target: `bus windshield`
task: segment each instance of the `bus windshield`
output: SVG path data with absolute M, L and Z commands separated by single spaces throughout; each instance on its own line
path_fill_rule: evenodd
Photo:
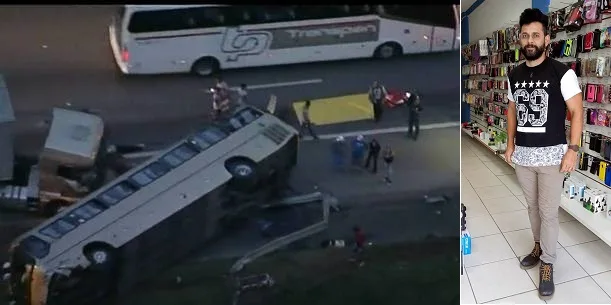
M 27 304 L 32 303 L 30 300 L 37 299 L 44 287 L 34 287 L 36 282 L 36 278 L 40 278 L 40 274 L 34 274 L 35 272 L 40 273 L 40 269 L 36 268 L 35 259 L 28 253 L 28 249 L 25 249 L 21 244 L 12 248 L 11 249 L 8 270 L 8 290 L 10 299 L 18 304 Z

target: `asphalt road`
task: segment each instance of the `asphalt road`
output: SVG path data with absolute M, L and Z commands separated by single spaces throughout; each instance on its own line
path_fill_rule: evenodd
M 396 155 L 394 164 L 393 185 L 386 185 L 383 181 L 383 167 L 380 163 L 380 170 L 377 175 L 358 167 L 347 167 L 341 170 L 334 169 L 331 165 L 331 140 L 309 141 L 301 143 L 298 165 L 291 178 L 290 185 L 298 193 L 307 193 L 315 191 L 327 192 L 338 198 L 342 211 L 331 215 L 329 230 L 297 246 L 302 247 L 317 247 L 322 239 L 351 239 L 351 228 L 356 225 L 362 226 L 373 243 L 393 243 L 405 241 L 417 241 L 429 235 L 442 236 L 456 236 L 458 223 L 460 184 L 459 178 L 460 166 L 460 140 L 458 127 L 423 131 L 417 142 L 407 138 L 402 134 L 388 134 L 374 136 L 383 145 L 391 145 Z M 245 228 L 232 233 L 201 251 L 203 257 L 233 257 L 242 255 L 266 242 L 252 223 L 261 219 L 261 215 L 251 218 L 251 224 Z M 307 224 L 303 218 L 308 216 L 310 225 L 321 220 L 321 216 L 318 206 L 291 213 L 285 221 Z M 424 195 L 433 196 L 449 195 L 450 201 L 441 205 L 431 205 L 424 202 Z
M 0 35 L 6 43 L 0 49 L 0 72 L 6 78 L 18 120 L 16 126 L 18 134 L 17 143 L 21 151 L 33 152 L 41 146 L 46 129 L 39 124 L 50 117 L 50 107 L 70 105 L 80 108 L 90 108 L 98 110 L 112 131 L 112 140 L 116 143 L 166 143 L 179 137 L 202 121 L 209 111 L 209 96 L 202 91 L 213 83 L 212 78 L 198 78 L 186 75 L 139 77 L 123 77 L 118 74 L 110 49 L 107 34 L 107 26 L 116 6 L 5 6 L 0 12 Z M 459 121 L 459 52 L 430 55 L 417 55 L 385 61 L 357 60 L 225 71 L 222 77 L 231 85 L 246 83 L 251 86 L 320 79 L 320 83 L 252 90 L 249 99 L 257 106 L 265 106 L 271 93 L 278 95 L 280 108 L 289 106 L 293 101 L 328 97 L 365 92 L 373 80 L 379 80 L 389 88 L 405 89 L 416 88 L 420 91 L 426 104 L 426 122 Z M 366 122 L 333 127 L 333 131 L 376 128 Z M 402 125 L 405 119 L 399 115 L 389 115 L 382 127 Z

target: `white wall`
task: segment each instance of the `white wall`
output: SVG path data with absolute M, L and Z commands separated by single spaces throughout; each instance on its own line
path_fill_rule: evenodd
M 485 0 L 482 4 L 473 11 L 469 16 L 469 40 L 472 42 L 485 37 L 494 31 L 518 23 L 519 16 L 523 11 L 524 9 L 532 7 L 532 0 Z

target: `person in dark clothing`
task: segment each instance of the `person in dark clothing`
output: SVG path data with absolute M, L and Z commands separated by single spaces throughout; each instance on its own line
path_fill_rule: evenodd
M 363 231 L 360 227 L 356 226 L 353 228 L 354 240 L 355 246 L 353 250 L 353 255 L 351 259 L 351 261 L 357 263 L 359 267 L 364 265 L 363 258 L 363 254 L 366 240 L 365 235 Z
M 420 126 L 420 113 L 422 109 L 420 98 L 420 95 L 415 91 L 410 92 L 406 92 L 404 99 L 408 112 L 408 132 L 407 136 L 411 137 L 415 140 L 417 140 L 419 134 Z
M 302 138 L 304 130 L 307 130 L 310 135 L 311 136 L 315 139 L 318 139 L 318 137 L 312 128 L 312 123 L 310 117 L 310 111 L 311 101 L 306 99 L 304 107 L 302 111 L 302 121 L 300 129 L 300 135 Z
M 353 229 L 355 244 L 355 252 L 358 253 L 362 252 L 364 248 L 366 239 L 363 231 L 360 227 L 356 226 Z
M 392 182 L 391 178 L 393 170 L 392 165 L 392 164 L 394 160 L 394 153 L 390 145 L 386 145 L 386 146 L 383 153 L 383 159 L 385 166 L 385 175 L 384 180 L 389 186 Z
M 368 153 L 367 155 L 365 167 L 368 168 L 371 162 L 373 167 L 372 170 L 373 174 L 377 173 L 378 164 L 378 160 L 379 154 L 381 150 L 381 146 L 380 145 L 376 139 L 372 139 L 369 144 Z
M 386 97 L 388 93 L 385 87 L 381 85 L 378 81 L 374 81 L 372 85 L 369 90 L 369 99 L 372 104 L 374 116 L 374 122 L 378 122 L 381 118 L 383 110 L 383 104 Z
M 352 165 L 361 166 L 363 165 L 363 161 L 365 156 L 365 150 L 367 149 L 367 145 L 362 135 L 358 135 L 351 143 L 351 147 Z
M 338 136 L 333 143 L 332 146 L 333 163 L 336 168 L 339 169 L 344 165 L 346 156 L 346 149 L 347 151 L 345 138 L 342 136 Z

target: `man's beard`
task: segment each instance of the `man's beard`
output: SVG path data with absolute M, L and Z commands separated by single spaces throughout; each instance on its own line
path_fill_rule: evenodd
M 528 45 L 528 46 L 520 48 L 522 53 L 526 59 L 527 60 L 531 61 L 539 59 L 544 53 L 546 49 L 545 46 Z M 534 48 L 532 49 L 528 50 L 530 49 L 528 48 Z

